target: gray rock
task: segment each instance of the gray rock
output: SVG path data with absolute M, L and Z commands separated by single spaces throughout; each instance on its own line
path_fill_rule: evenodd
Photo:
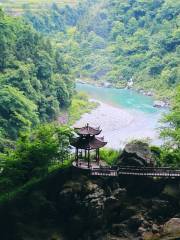
M 135 141 L 126 145 L 120 157 L 120 161 L 119 161 L 121 165 L 136 166 L 153 166 L 154 164 L 154 160 L 153 155 L 147 143 L 144 143 L 140 141 Z
M 152 91 L 148 91 L 146 95 L 149 96 L 153 96 L 153 92 Z
M 152 232 L 154 233 L 158 233 L 159 232 L 159 228 L 158 225 L 154 224 L 152 226 Z
M 119 188 L 115 189 L 112 193 L 112 195 L 120 199 L 124 197 L 126 194 L 127 190 L 124 188 Z
M 120 237 L 127 236 L 127 228 L 126 224 L 113 224 L 112 227 L 112 234 Z
M 112 86 L 112 84 L 108 82 L 104 82 L 103 86 L 107 88 L 113 87 Z
M 141 215 L 137 215 L 133 216 L 129 219 L 128 223 L 128 227 L 132 230 L 130 231 L 137 231 L 139 227 L 140 227 L 143 222 L 144 219 L 143 219 Z
M 145 232 L 146 232 L 146 229 L 145 228 L 140 226 L 138 229 L 138 234 L 141 235 Z
M 98 185 L 94 183 L 91 181 L 87 181 L 85 187 L 85 191 L 89 192 L 90 193 L 96 191 L 98 189 Z
M 134 206 L 127 206 L 123 208 L 122 209 L 119 215 L 119 219 L 122 220 L 126 220 L 130 218 L 138 213 L 138 209 Z
M 167 239 L 180 239 L 180 218 L 173 218 L 171 219 L 167 222 L 164 224 L 163 231 L 163 236 L 168 236 L 169 238 Z
M 162 101 L 154 101 L 154 102 L 153 106 L 159 108 L 164 108 L 166 105 L 166 103 Z
M 152 225 L 153 224 L 147 221 L 145 219 L 142 224 L 143 228 L 144 228 L 149 230 L 151 227 Z
M 121 203 L 116 197 L 112 196 L 111 196 L 105 199 L 105 205 L 106 211 L 111 212 L 111 211 L 115 211 L 120 208 Z
M 150 210 L 150 215 L 154 218 L 155 216 L 155 218 L 160 220 L 167 217 L 168 215 L 172 214 L 173 210 L 173 206 L 166 200 L 154 199 L 152 201 L 152 206 Z

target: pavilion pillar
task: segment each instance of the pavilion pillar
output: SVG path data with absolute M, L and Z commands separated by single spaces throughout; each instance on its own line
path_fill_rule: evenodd
M 90 168 L 90 150 L 88 150 L 88 168 Z
M 97 162 L 99 166 L 100 158 L 100 151 L 98 147 L 97 152 Z
M 85 148 L 85 162 L 87 158 L 87 152 Z
M 78 154 L 78 148 L 76 148 L 76 166 L 78 166 L 79 159 Z
M 96 153 L 95 160 L 98 161 L 98 153 L 96 148 Z

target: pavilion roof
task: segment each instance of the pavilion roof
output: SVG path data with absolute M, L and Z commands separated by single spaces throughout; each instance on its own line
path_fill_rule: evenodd
M 74 140 L 75 141 L 71 143 L 71 145 L 77 148 L 82 149 L 90 150 L 94 149 L 98 149 L 103 147 L 108 143 L 106 142 L 105 142 L 103 137 L 99 137 L 93 136 L 91 137 L 79 137 Z
M 79 128 L 75 128 L 76 133 L 79 135 L 93 135 L 91 136 L 95 135 L 99 135 L 101 132 L 102 131 L 99 127 L 97 128 L 90 127 L 88 123 L 87 125 L 86 125 L 83 127 Z

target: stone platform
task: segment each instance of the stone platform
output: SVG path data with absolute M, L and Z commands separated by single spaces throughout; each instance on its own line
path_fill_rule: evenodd
M 88 167 L 88 162 L 83 161 L 79 161 L 77 166 L 76 161 L 73 161 L 72 165 L 75 167 L 86 170 L 98 169 L 99 168 L 107 166 L 107 164 L 101 161 L 100 162 L 99 164 L 95 161 L 90 162 L 90 167 Z

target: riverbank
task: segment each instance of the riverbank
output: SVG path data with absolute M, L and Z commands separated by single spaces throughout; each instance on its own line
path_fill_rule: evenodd
M 119 149 L 124 147 L 126 143 L 132 140 L 137 139 L 149 139 L 151 143 L 157 145 L 161 145 L 161 141 L 159 138 L 159 134 L 157 129 L 158 127 L 158 123 L 157 118 L 152 119 L 148 114 L 141 113 L 134 110 L 128 110 L 121 108 L 93 99 L 91 99 L 91 102 L 97 102 L 99 105 L 94 109 L 91 112 L 83 114 L 80 120 L 79 120 L 73 125 L 77 127 L 82 126 L 88 123 L 93 126 L 99 126 L 103 129 L 103 133 L 106 141 L 108 142 L 107 146 L 108 148 Z
M 93 86 L 105 88 L 124 89 L 129 89 L 141 94 L 145 96 L 152 97 L 154 101 L 154 102 L 153 106 L 156 108 L 164 108 L 166 109 L 170 107 L 170 98 L 166 96 L 168 95 L 162 96 L 162 95 L 160 96 L 155 90 L 147 88 L 143 88 L 140 86 L 134 86 L 134 84 L 133 83 L 130 87 L 127 82 L 123 81 L 120 85 L 120 83 L 115 84 L 107 82 L 102 82 L 100 81 L 98 82 L 94 80 L 90 79 L 86 79 L 85 81 L 80 79 L 77 79 L 77 83 L 84 84 L 89 84 Z
M 57 119 L 58 123 L 63 124 L 67 124 L 71 126 L 83 116 L 83 114 L 90 112 L 90 111 L 98 106 L 98 104 L 97 102 L 89 101 L 89 99 L 87 95 L 85 93 L 79 92 L 72 98 L 72 101 L 70 106 L 67 111 L 62 111 Z

